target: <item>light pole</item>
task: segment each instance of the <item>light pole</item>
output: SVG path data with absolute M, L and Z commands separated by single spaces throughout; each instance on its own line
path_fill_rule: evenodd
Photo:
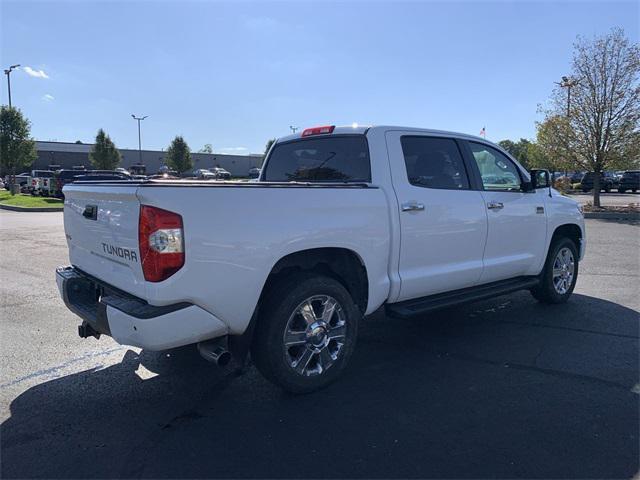
M 571 77 L 563 76 L 561 82 L 554 82 L 562 88 L 567 88 L 567 117 L 570 117 L 570 112 L 571 92 L 571 88 L 578 85 L 580 82 L 580 80 Z
M 12 105 L 11 98 L 10 75 L 13 69 L 15 69 L 21 65 L 19 64 L 14 64 L 16 65 L 11 65 L 9 68 L 4 70 L 4 72 L 7 76 L 8 88 L 8 104 L 11 109 Z
M 294 135 L 296 132 L 299 128 L 300 127 L 289 126 L 289 127 L 291 130 Z
M 148 116 L 140 117 L 136 117 L 133 113 L 131 116 L 137 121 L 138 125 L 138 129 L 139 147 L 139 164 L 142 165 L 141 142 L 141 121 L 147 118 L 148 118 Z

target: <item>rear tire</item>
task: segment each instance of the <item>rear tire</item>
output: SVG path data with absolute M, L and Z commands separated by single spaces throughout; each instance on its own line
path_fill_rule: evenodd
M 626 190 L 623 188 L 618 188 L 618 192 L 622 194 L 625 193 Z
M 258 370 L 271 382 L 292 393 L 308 393 L 327 386 L 339 377 L 347 365 L 355 346 L 359 321 L 362 315 L 349 293 L 341 283 L 332 278 L 318 274 L 298 273 L 280 282 L 266 294 L 252 342 L 251 355 Z
M 579 257 L 577 246 L 571 239 L 564 237 L 559 237 L 552 242 L 543 270 L 540 276 L 541 284 L 531 290 L 532 296 L 542 303 L 551 304 L 558 304 L 566 302 L 569 298 L 574 290 L 578 275 Z

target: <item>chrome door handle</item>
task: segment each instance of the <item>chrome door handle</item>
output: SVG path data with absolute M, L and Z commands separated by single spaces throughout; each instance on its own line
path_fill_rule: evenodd
M 403 212 L 412 211 L 420 211 L 425 209 L 425 208 L 424 204 L 420 203 L 410 202 L 412 203 L 405 203 L 401 205 L 401 209 Z
M 496 210 L 502 209 L 504 207 L 503 203 L 499 202 L 489 202 L 487 205 L 488 210 L 489 209 Z

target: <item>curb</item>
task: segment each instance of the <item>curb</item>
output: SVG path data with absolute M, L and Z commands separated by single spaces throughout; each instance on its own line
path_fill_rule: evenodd
M 634 212 L 629 213 L 625 212 L 584 212 L 584 219 L 598 219 L 621 220 L 640 220 L 640 213 Z
M 13 211 L 20 212 L 60 212 L 64 210 L 64 207 L 25 207 L 8 205 L 0 204 L 0 209 Z

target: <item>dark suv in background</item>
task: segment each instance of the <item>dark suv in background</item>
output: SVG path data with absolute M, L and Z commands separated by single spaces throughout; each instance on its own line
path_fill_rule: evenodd
M 629 171 L 625 171 L 622 176 L 619 183 L 618 190 L 619 193 L 623 193 L 630 189 L 634 193 L 640 190 L 640 170 L 631 170 Z
M 599 172 L 600 180 L 600 190 L 609 193 L 612 189 L 617 188 L 618 182 L 614 175 L 610 172 Z M 586 193 L 594 188 L 594 183 L 596 172 L 587 172 L 584 176 L 581 181 L 581 187 L 582 191 Z

